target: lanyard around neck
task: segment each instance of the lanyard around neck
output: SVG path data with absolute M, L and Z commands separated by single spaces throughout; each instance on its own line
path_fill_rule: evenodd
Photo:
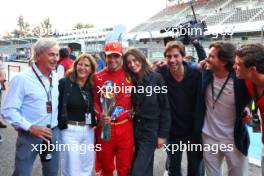
M 214 110 L 215 106 L 215 105 L 220 97 L 227 83 L 231 76 L 230 72 L 227 77 L 218 94 L 216 97 L 216 99 L 214 99 L 215 95 L 214 88 L 214 78 L 212 81 L 211 87 L 212 93 L 213 107 Z
M 89 91 L 84 90 L 86 89 L 81 89 L 83 88 L 78 84 L 78 86 L 79 88 L 84 101 L 86 103 L 87 107 L 87 112 L 89 112 L 90 105 L 89 96 Z
M 43 87 L 47 96 L 48 101 L 51 101 L 51 90 L 53 86 L 52 85 L 52 78 L 50 78 L 50 83 L 49 90 L 47 91 L 45 86 L 39 75 L 38 75 L 36 71 L 32 66 L 32 69 L 34 73 Z

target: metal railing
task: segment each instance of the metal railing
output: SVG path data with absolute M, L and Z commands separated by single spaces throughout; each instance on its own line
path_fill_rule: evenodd
M 21 66 L 17 65 L 8 65 L 8 81 L 10 81 L 10 73 L 12 69 L 13 68 L 17 68 L 19 73 L 21 70 Z

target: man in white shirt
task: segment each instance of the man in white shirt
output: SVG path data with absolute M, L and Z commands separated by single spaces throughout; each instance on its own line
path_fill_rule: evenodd
M 58 75 L 54 72 L 59 56 L 59 47 L 56 41 L 44 38 L 38 40 L 33 47 L 32 55 L 34 62 L 31 68 L 17 75 L 11 80 L 3 106 L 2 113 L 3 116 L 18 132 L 16 147 L 15 170 L 12 176 L 26 176 L 31 175 L 32 166 L 36 157 L 39 153 L 40 146 L 44 141 L 47 142 L 51 139 L 54 145 L 58 139 L 57 117 L 58 109 Z M 52 158 L 49 162 L 42 162 L 43 176 L 53 176 L 57 175 L 58 169 L 58 154 L 55 150 L 51 152 Z
M 248 133 L 245 125 L 242 120 L 243 116 L 243 110 L 249 102 L 250 98 L 244 81 L 236 78 L 235 72 L 232 67 L 234 63 L 235 53 L 235 47 L 231 43 L 221 42 L 215 42 L 210 45 L 208 58 L 206 60 L 206 67 L 203 68 L 202 73 L 201 91 L 199 91 L 196 114 L 196 128 L 202 135 L 202 139 L 204 146 L 203 151 L 205 170 L 207 175 L 212 176 L 222 176 L 221 167 L 225 157 L 228 167 L 228 176 L 244 176 L 248 175 L 248 162 L 247 158 L 249 143 Z

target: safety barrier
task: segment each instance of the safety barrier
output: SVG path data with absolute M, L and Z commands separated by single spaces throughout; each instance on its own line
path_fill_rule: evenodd
M 11 71 L 14 72 L 12 71 L 17 70 L 19 73 L 21 70 L 21 66 L 17 65 L 8 65 L 8 81 L 10 81 L 11 77 L 10 79 Z

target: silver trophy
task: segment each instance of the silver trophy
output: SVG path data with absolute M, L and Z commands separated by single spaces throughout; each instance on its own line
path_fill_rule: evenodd
M 103 113 L 108 116 L 111 116 L 111 114 L 114 108 L 115 108 L 116 100 L 116 96 L 114 92 L 114 85 L 112 81 L 108 80 L 104 83 L 103 87 L 104 85 L 103 90 L 104 90 L 101 94 L 100 98 L 100 102 L 102 109 Z M 103 140 L 109 141 L 111 137 L 111 124 L 104 124 L 102 129 L 101 138 Z

